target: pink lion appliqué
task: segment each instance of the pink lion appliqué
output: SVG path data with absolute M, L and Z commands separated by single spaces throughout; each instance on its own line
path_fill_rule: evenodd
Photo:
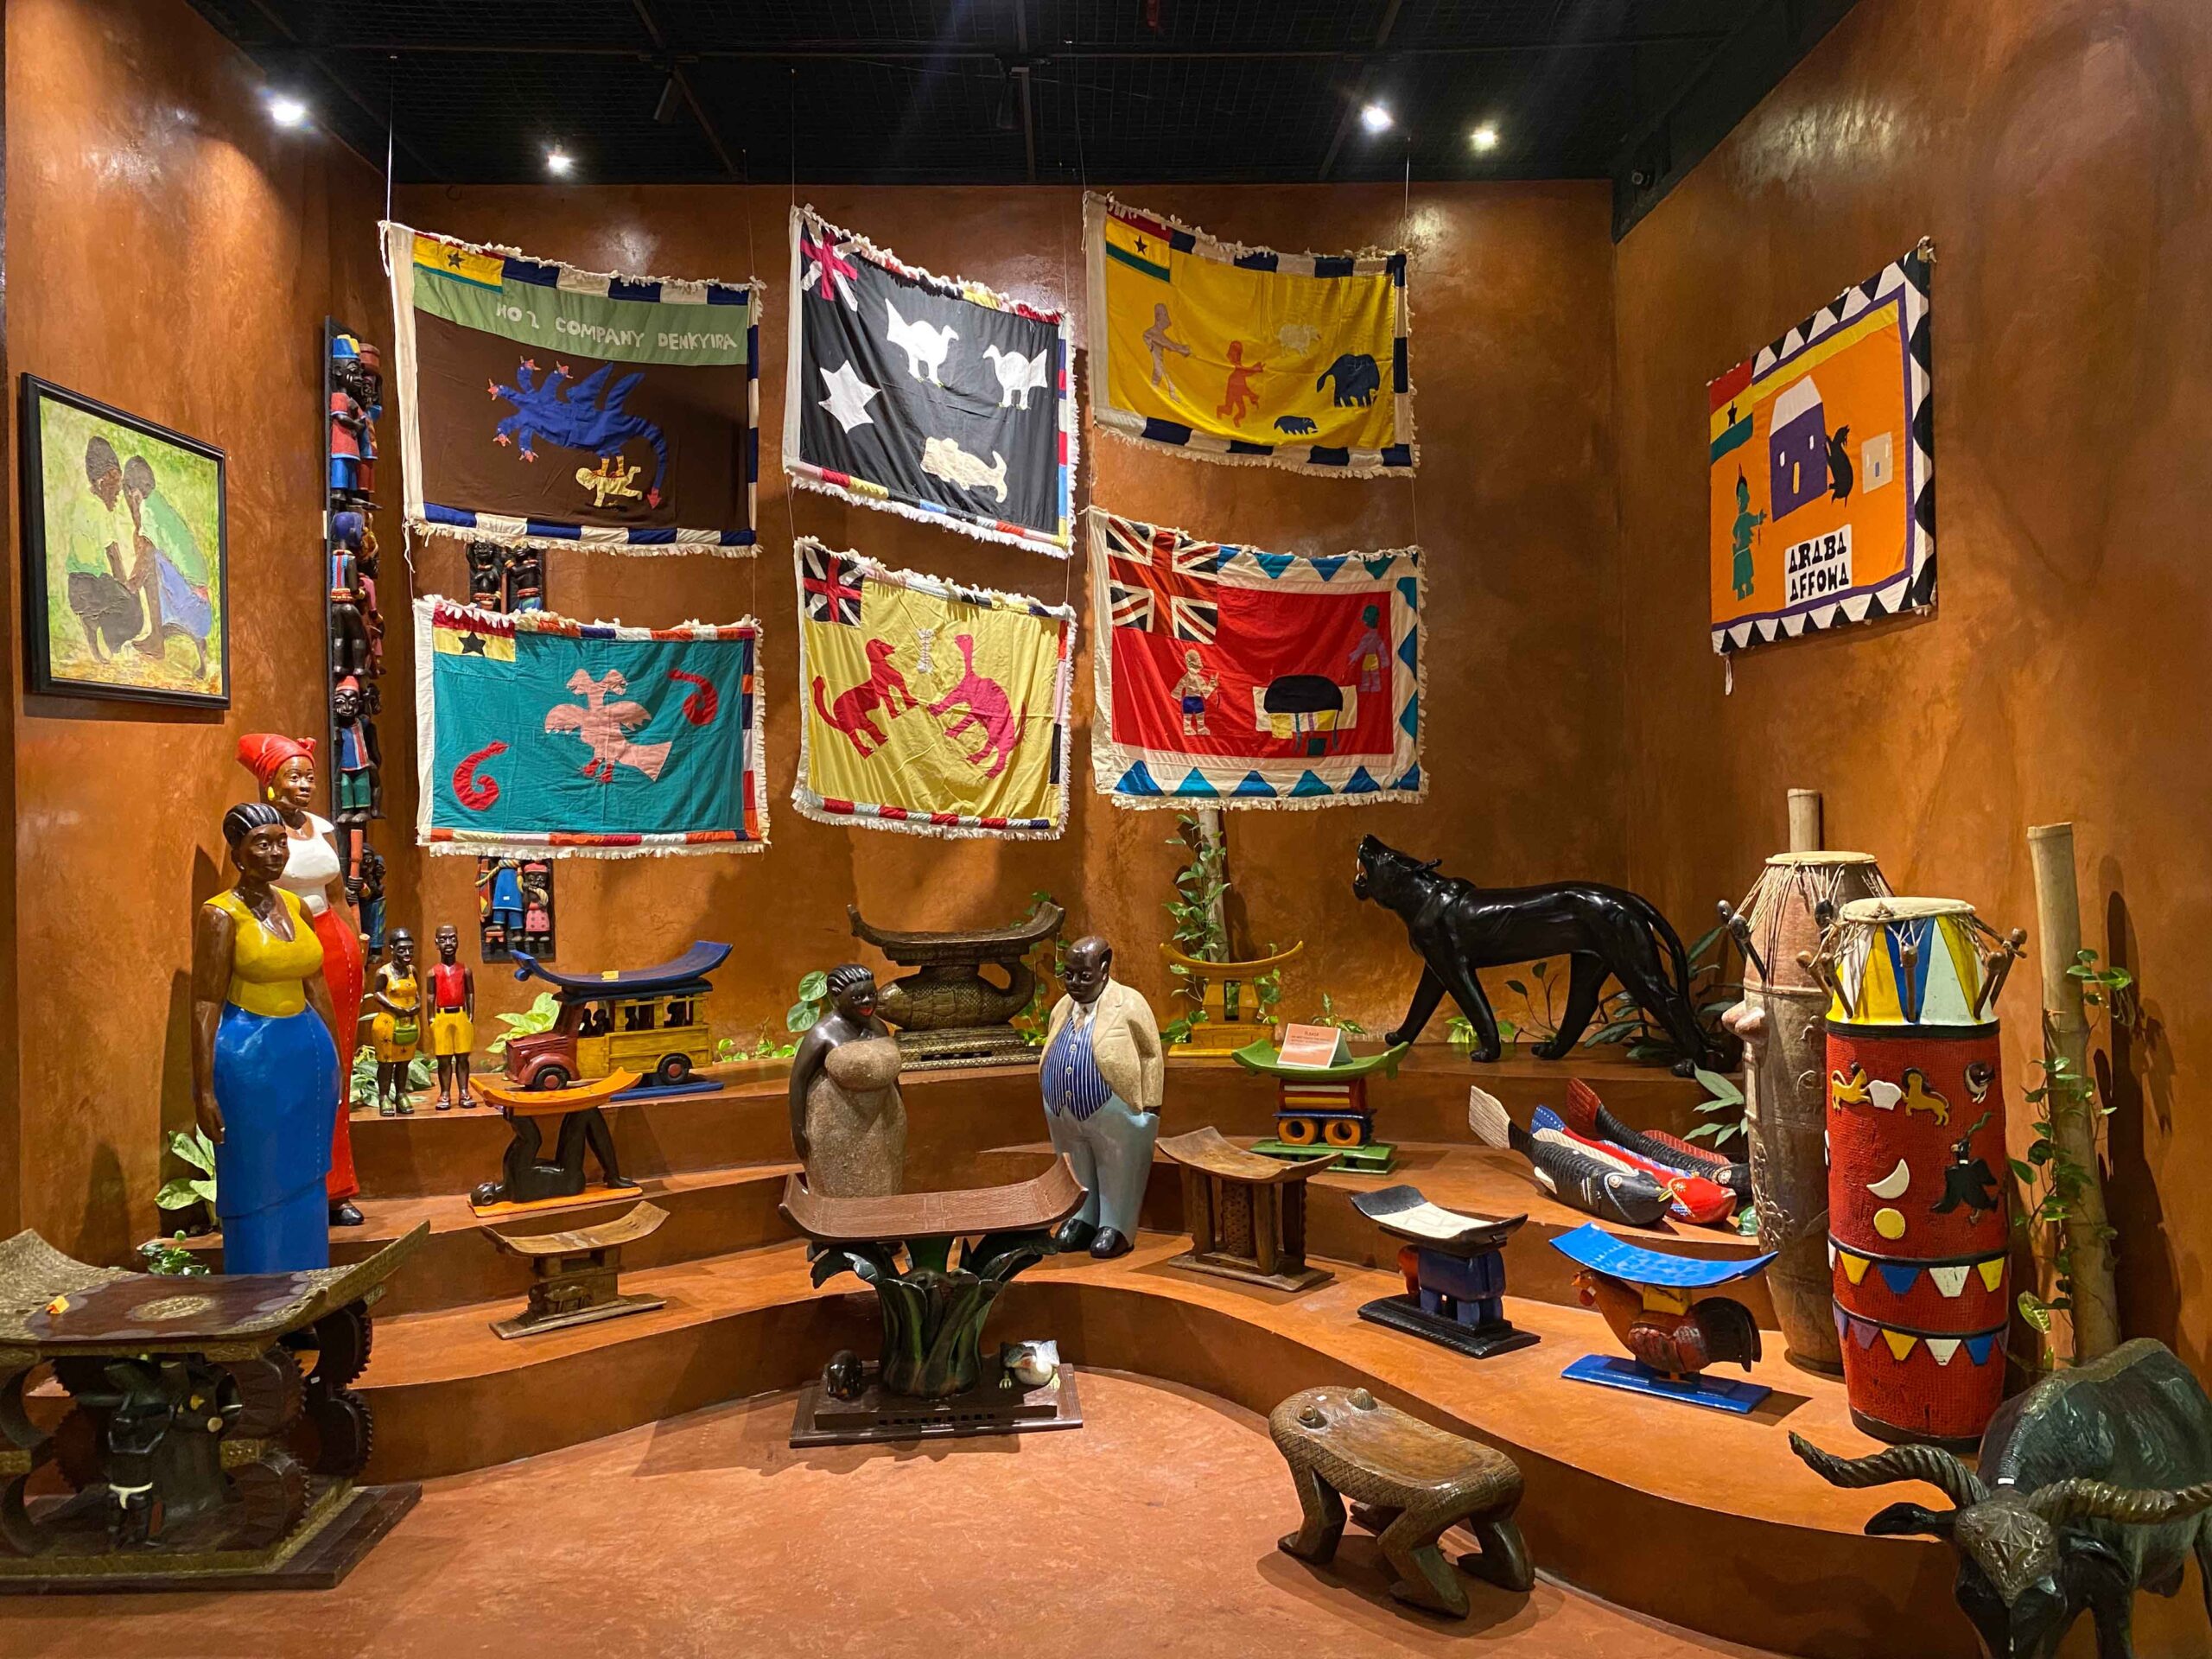
M 928 706 L 928 714 L 938 719 L 957 705 L 965 704 L 963 711 L 943 728 L 948 739 L 956 739 L 971 727 L 982 728 L 984 737 L 982 747 L 966 757 L 970 764 L 984 767 L 983 778 L 994 779 L 1002 772 L 1023 735 L 1027 711 L 1026 703 L 1019 715 L 1013 715 L 1004 688 L 975 671 L 972 635 L 957 635 L 955 643 L 963 659 L 964 674 L 943 697 Z

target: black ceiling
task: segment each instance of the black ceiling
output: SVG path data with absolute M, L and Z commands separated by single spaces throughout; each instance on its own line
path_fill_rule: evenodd
M 577 181 L 952 182 L 1373 180 L 1508 177 L 1609 177 L 1677 171 L 1666 135 L 1685 111 L 1722 93 L 1729 125 L 1848 7 L 1847 0 L 194 0 L 340 138 L 381 163 L 389 116 L 400 181 L 543 182 L 549 147 L 573 155 Z M 1391 109 L 1396 126 L 1370 137 L 1356 116 L 1368 100 Z M 1496 149 L 1478 154 L 1468 135 L 1484 121 L 1498 130 Z

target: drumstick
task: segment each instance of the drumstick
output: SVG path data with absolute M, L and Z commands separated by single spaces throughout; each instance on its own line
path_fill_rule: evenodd
M 1728 901 L 1721 900 L 1717 906 L 1720 920 L 1745 957 L 1758 972 L 1762 979 L 1770 979 L 1769 969 L 1753 944 L 1749 920 L 1735 912 Z
M 1999 951 L 1993 953 L 1991 964 L 1987 964 L 1983 988 L 1973 1007 L 1973 1015 L 1979 1019 L 1985 1007 L 1993 1007 L 2014 963 L 2023 953 L 2027 937 L 2024 929 L 2014 928 L 2003 942 Z
M 1916 1022 L 1919 1005 L 1915 988 L 1916 971 L 1920 954 L 1918 941 L 1909 938 L 1899 950 L 1904 972 L 1904 982 L 1901 988 L 1900 1010 L 1909 1020 Z
M 1817 956 L 1813 951 L 1800 951 L 1796 959 L 1800 966 L 1829 988 L 1838 1001 L 1843 1004 L 1847 1018 L 1855 1017 L 1855 1007 L 1831 961 L 1824 952 Z

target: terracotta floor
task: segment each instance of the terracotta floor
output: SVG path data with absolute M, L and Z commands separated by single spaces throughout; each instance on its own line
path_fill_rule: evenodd
M 530 1659 L 777 1656 L 1124 1655 L 1507 1653 L 1517 1659 L 1670 1659 L 1751 1653 L 1655 1625 L 1548 1582 L 1520 1599 L 1468 1579 L 1473 1618 L 1440 1623 L 1390 1601 L 1371 1541 L 1349 1531 L 1333 1569 L 1313 1570 L 1274 1548 L 1298 1516 L 1287 1476 L 1260 1418 L 1198 1393 L 1119 1374 L 1084 1372 L 1083 1430 L 918 1448 L 789 1450 L 790 1395 L 722 1406 L 521 1463 L 429 1483 L 420 1506 L 335 1592 L 0 1602 L 0 1651 L 16 1659 L 137 1651 L 180 1659 L 524 1655 Z

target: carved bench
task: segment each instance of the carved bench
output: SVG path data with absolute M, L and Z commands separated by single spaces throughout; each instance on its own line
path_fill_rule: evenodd
M 1462 1618 L 1471 1611 L 1466 1592 L 1439 1547 L 1443 1530 L 1464 1522 L 1478 1541 L 1479 1553 L 1461 1556 L 1458 1567 L 1508 1590 L 1526 1592 L 1534 1584 L 1533 1567 L 1512 1514 L 1522 1497 L 1522 1478 L 1511 1459 L 1495 1449 L 1440 1429 L 1375 1400 L 1368 1389 L 1323 1387 L 1303 1390 L 1279 1404 L 1269 1417 L 1270 1435 L 1287 1461 L 1304 1511 L 1300 1529 L 1281 1539 L 1279 1548 L 1302 1560 L 1322 1565 L 1332 1560 L 1347 1519 L 1344 1498 L 1353 1500 L 1352 1521 L 1373 1533 L 1396 1576 L 1390 1593 L 1410 1605 Z

